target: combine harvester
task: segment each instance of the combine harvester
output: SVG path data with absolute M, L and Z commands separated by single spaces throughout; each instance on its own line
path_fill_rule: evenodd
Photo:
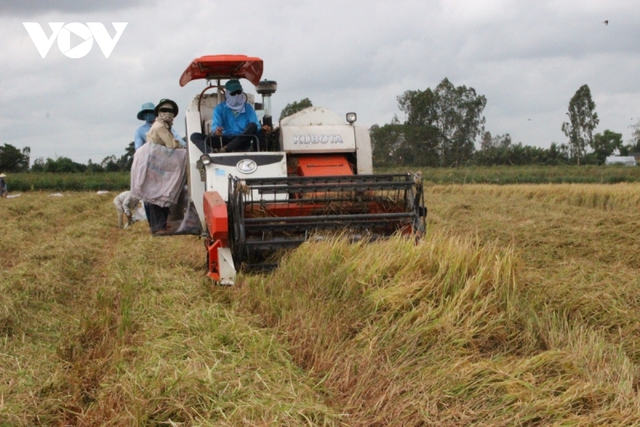
M 256 138 L 249 152 L 216 153 L 206 147 L 204 152 L 188 140 L 188 190 L 201 222 L 207 255 L 208 276 L 223 285 L 233 285 L 237 270 L 273 267 L 281 250 L 296 247 L 313 236 L 321 239 L 323 234 L 346 232 L 355 239 L 372 239 L 388 237 L 396 233 L 421 236 L 425 230 L 426 213 L 421 177 L 413 174 L 373 174 L 371 145 L 368 129 L 355 125 L 356 113 L 347 113 L 345 122 L 336 114 L 324 108 L 311 107 L 281 120 L 272 133 L 261 140 Z M 262 80 L 263 62 L 260 58 L 241 55 L 216 55 L 197 58 L 189 65 L 180 78 L 180 85 L 184 86 L 192 80 L 205 79 L 208 85 L 189 103 L 185 114 L 187 137 L 195 132 L 210 134 L 212 113 L 215 106 L 224 101 L 224 82 L 229 79 L 245 79 L 253 85 L 262 100 L 245 90 L 248 102 L 253 105 L 262 124 L 272 123 L 271 98 L 278 86 L 275 81 Z

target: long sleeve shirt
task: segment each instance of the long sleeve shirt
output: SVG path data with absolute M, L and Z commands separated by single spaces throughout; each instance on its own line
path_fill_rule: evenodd
M 211 129 L 212 134 L 219 127 L 223 127 L 223 136 L 236 136 L 241 134 L 249 122 L 254 122 L 259 130 L 261 127 L 254 108 L 250 104 L 245 103 L 245 113 L 238 113 L 227 106 L 226 102 L 217 105 L 213 113 Z
M 131 216 L 131 211 L 135 209 L 138 206 L 139 200 L 130 193 L 130 191 L 124 191 L 117 196 L 114 200 L 114 204 L 118 210 L 124 212 L 127 216 Z
M 165 146 L 172 149 L 180 148 L 184 148 L 184 147 L 180 140 L 175 138 L 174 134 L 161 122 L 157 121 L 153 123 L 147 135 L 147 140 L 151 142 Z
M 136 131 L 134 137 L 134 147 L 136 151 L 146 142 L 147 134 L 151 128 L 151 124 L 145 122 L 145 124 L 139 127 Z M 173 127 L 172 127 L 171 131 L 175 139 L 179 141 L 182 146 L 186 147 L 186 143 L 183 140 L 181 136 L 177 133 Z

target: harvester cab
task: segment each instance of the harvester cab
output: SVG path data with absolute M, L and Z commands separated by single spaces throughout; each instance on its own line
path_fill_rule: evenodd
M 381 238 L 397 233 L 420 235 L 425 231 L 426 209 L 424 205 L 421 177 L 412 173 L 373 175 L 371 144 L 368 131 L 365 127 L 356 125 L 356 113 L 348 113 L 345 120 L 326 108 L 311 107 L 283 119 L 276 125 L 272 124 L 271 97 L 278 87 L 275 81 L 261 80 L 264 62 L 259 58 L 242 55 L 214 55 L 197 58 L 189 65 L 180 78 L 181 87 L 195 79 L 206 79 L 208 85 L 190 101 L 185 114 L 188 156 L 187 174 L 189 195 L 200 219 L 206 248 L 208 275 L 220 284 L 233 285 L 238 269 L 259 269 L 275 267 L 280 251 L 296 247 L 312 236 L 346 231 L 356 238 Z M 272 126 L 273 131 L 252 141 L 250 150 L 243 152 L 219 152 L 206 144 L 199 147 L 190 140 L 193 133 L 211 135 L 211 121 L 215 107 L 225 101 L 224 82 L 230 79 L 244 79 L 254 85 L 260 98 L 245 90 L 247 102 L 253 105 L 262 124 Z

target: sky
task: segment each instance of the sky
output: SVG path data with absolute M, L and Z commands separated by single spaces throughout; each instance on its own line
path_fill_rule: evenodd
M 141 122 L 135 118 L 142 104 L 170 97 L 182 108 L 175 123 L 177 131 L 184 136 L 184 108 L 205 86 L 205 80 L 194 80 L 181 88 L 178 79 L 193 59 L 204 55 L 237 54 L 260 57 L 264 62 L 263 78 L 277 81 L 278 89 L 272 100 L 275 119 L 287 104 L 309 97 L 314 106 L 327 107 L 342 116 L 351 111 L 358 113 L 358 125 L 389 124 L 395 116 L 404 121 L 396 99 L 406 91 L 433 89 L 446 77 L 456 86 L 472 87 L 487 99 L 485 129 L 495 136 L 509 134 L 514 143 L 548 148 L 550 144 L 568 142 L 561 130 L 571 98 L 582 85 L 588 84 L 601 122 L 595 132 L 610 130 L 621 133 L 626 143 L 640 117 L 640 5 L 637 0 L 321 0 L 237 0 L 233 1 L 195 0 L 172 1 L 158 0 L 64 1 L 0 0 L 0 109 L 0 144 L 31 149 L 31 159 L 67 157 L 78 163 L 99 163 L 109 155 L 122 156 Z M 63 30 L 43 59 L 24 25 L 25 21 L 39 24 L 47 38 L 54 34 L 48 23 L 61 22 L 70 29 L 86 28 L 88 22 L 101 23 L 112 38 L 118 33 L 113 22 L 127 23 L 108 58 L 95 40 L 82 57 L 72 58 L 64 54 Z M 72 34 L 68 39 L 72 49 L 84 40 Z M 245 91 L 253 92 L 252 84 L 243 80 Z

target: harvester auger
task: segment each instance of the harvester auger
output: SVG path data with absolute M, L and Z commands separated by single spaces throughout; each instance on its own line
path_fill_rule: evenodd
M 313 235 L 320 237 L 322 233 L 348 231 L 351 238 L 376 240 L 399 232 L 420 234 L 424 232 L 423 194 L 420 182 L 409 174 L 371 175 L 259 178 L 245 178 L 230 177 L 229 214 L 232 256 L 247 269 L 274 267 L 274 263 L 269 263 L 278 250 L 296 247 Z M 288 197 L 277 197 L 285 193 Z
M 425 232 L 426 218 L 422 181 L 420 174 L 373 174 L 370 136 L 366 127 L 355 125 L 356 113 L 347 113 L 346 123 L 334 113 L 322 107 L 311 107 L 281 120 L 270 135 L 255 141 L 248 152 L 217 153 L 205 146 L 203 151 L 190 141 L 187 145 L 189 161 L 187 176 L 189 195 L 201 221 L 207 254 L 208 275 L 221 284 L 233 284 L 237 269 L 261 269 L 275 266 L 280 251 L 296 247 L 310 238 L 321 238 L 330 234 L 343 233 L 354 239 L 381 239 L 398 233 L 419 237 Z M 272 123 L 271 97 L 278 87 L 275 81 L 261 80 L 263 65 L 262 59 L 241 55 L 216 55 L 197 58 L 186 69 L 180 79 L 181 86 L 194 79 L 206 79 L 210 84 L 189 103 L 185 114 L 187 137 L 195 132 L 209 134 L 213 109 L 225 100 L 223 80 L 245 79 L 252 83 L 262 98 L 258 103 L 254 95 L 245 91 L 249 103 L 253 105 L 262 123 Z

